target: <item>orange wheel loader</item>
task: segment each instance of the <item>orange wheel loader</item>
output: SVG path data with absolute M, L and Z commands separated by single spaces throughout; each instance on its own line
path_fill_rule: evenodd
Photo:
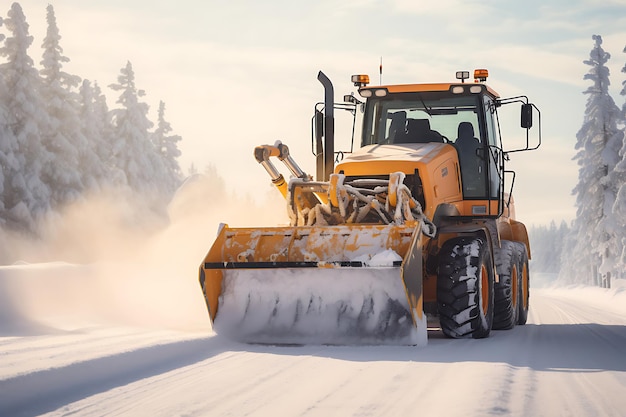
M 216 239 L 200 266 L 199 280 L 215 331 L 242 342 L 282 344 L 394 344 L 425 345 L 429 327 L 439 328 L 448 338 L 486 338 L 492 329 L 508 329 L 526 322 L 529 305 L 529 268 L 530 249 L 526 226 L 515 218 L 512 193 L 515 173 L 504 168 L 512 152 L 537 149 L 541 143 L 540 110 L 524 96 L 503 99 L 486 84 L 488 70 L 475 70 L 473 82 L 469 81 L 469 71 L 457 71 L 455 82 L 371 86 L 367 75 L 351 76 L 359 95 L 346 95 L 342 103 L 334 103 L 334 87 L 324 73 L 317 74 L 326 94 L 324 100 L 316 105 L 312 125 L 312 147 L 316 162 L 316 178 L 302 171 L 282 142 L 257 147 L 253 154 L 287 202 L 288 226 L 265 228 L 232 228 L 222 224 Z M 516 150 L 502 147 L 498 109 L 516 103 L 520 106 L 521 129 L 525 136 Z M 335 111 L 349 111 L 360 128 L 356 151 L 335 151 Z M 291 174 L 288 181 L 271 160 L 280 160 Z M 538 134 L 529 135 L 536 114 Z

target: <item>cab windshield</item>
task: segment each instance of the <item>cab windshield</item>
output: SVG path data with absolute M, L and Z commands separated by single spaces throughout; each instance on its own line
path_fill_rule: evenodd
M 479 98 L 475 95 L 456 95 L 452 96 L 447 92 L 429 92 L 427 93 L 409 93 L 395 94 L 384 97 L 368 99 L 364 117 L 365 121 L 362 140 L 362 146 L 377 144 L 442 142 L 455 142 L 459 131 L 459 127 L 464 125 L 469 129 L 470 124 L 477 140 L 482 141 L 478 121 Z

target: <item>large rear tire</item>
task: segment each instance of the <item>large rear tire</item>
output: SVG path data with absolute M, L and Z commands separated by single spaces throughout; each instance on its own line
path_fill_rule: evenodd
M 520 255 L 517 243 L 503 239 L 496 264 L 497 271 L 499 275 L 499 281 L 494 284 L 494 314 L 493 329 L 500 330 L 505 330 L 513 328 L 517 322 L 518 318 L 518 304 L 522 298 L 519 296 L 520 278 L 519 274 L 520 268 Z
M 490 248 L 485 239 L 477 237 L 461 237 L 448 240 L 440 250 L 437 289 L 437 301 L 441 327 L 444 334 L 449 337 L 456 338 L 470 337 L 475 338 L 483 338 L 488 337 L 492 327 L 494 310 L 494 274 Z
M 519 264 L 519 289 L 518 294 L 519 298 L 517 314 L 517 324 L 522 325 L 526 324 L 528 316 L 529 307 L 530 277 L 528 256 L 526 247 L 523 243 L 515 242 L 518 254 Z

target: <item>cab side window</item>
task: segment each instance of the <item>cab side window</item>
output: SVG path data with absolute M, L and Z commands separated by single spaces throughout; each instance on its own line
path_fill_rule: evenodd
M 501 170 L 499 169 L 503 163 L 503 156 L 502 149 L 500 145 L 499 131 L 496 127 L 496 109 L 495 102 L 485 95 L 484 102 L 485 118 L 489 143 L 488 154 L 487 154 L 489 197 L 492 198 L 498 198 L 500 194 L 500 188 L 503 180 L 500 174 Z

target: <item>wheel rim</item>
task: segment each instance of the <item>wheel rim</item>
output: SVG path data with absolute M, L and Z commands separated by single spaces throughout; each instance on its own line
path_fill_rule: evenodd
M 489 277 L 487 269 L 485 265 L 481 265 L 481 298 L 480 302 L 482 311 L 484 316 L 487 316 L 488 312 L 489 304 Z

